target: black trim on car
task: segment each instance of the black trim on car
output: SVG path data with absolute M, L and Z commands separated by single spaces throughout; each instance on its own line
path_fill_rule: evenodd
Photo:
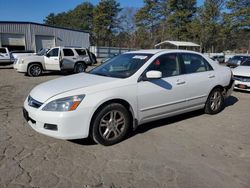
M 35 108 L 38 108 L 44 104 L 34 99 L 30 96 L 28 96 L 28 105 Z

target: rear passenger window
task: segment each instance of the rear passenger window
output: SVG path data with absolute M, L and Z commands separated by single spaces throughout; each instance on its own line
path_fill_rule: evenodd
M 156 70 L 162 72 L 162 76 L 163 78 L 166 77 L 175 76 L 180 74 L 180 67 L 178 62 L 178 58 L 177 54 L 165 54 L 160 56 L 156 59 L 155 59 L 153 63 L 149 66 L 147 71 L 154 70 Z
M 70 49 L 63 49 L 64 56 L 74 56 L 74 52 Z
M 85 56 L 86 54 L 86 53 L 85 49 L 76 49 L 77 54 L 80 56 Z
M 181 58 L 182 63 L 183 61 L 185 72 L 188 73 L 195 73 L 208 71 L 213 70 L 213 69 L 209 63 L 201 56 L 197 54 L 193 54 L 183 53 L 184 54 L 180 54 Z

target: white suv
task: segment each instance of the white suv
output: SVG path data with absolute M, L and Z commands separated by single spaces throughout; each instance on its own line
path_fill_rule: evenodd
M 82 73 L 57 79 L 41 84 L 33 89 L 25 101 L 23 110 L 25 118 L 33 129 L 43 134 L 62 139 L 72 139 L 85 138 L 90 135 L 96 142 L 105 145 L 109 145 L 114 144 L 122 140 L 128 132 L 130 127 L 134 128 L 144 123 L 195 110 L 204 108 L 205 112 L 209 114 L 216 114 L 222 110 L 224 99 L 231 94 L 233 86 L 232 74 L 230 68 L 219 65 L 212 60 L 196 52 L 180 50 L 141 50 L 143 51 L 128 52 L 115 57 L 94 69 L 89 73 Z
M 87 49 L 83 48 L 77 48 L 59 47 L 55 47 L 51 49 L 44 55 L 37 55 L 21 57 L 17 59 L 14 63 L 14 68 L 19 72 L 26 73 L 30 76 L 39 76 L 41 75 L 43 71 L 63 71 L 61 70 L 68 71 L 72 71 L 76 73 L 83 72 L 86 70 L 87 66 L 91 65 L 94 63 L 96 63 L 96 59 L 93 54 L 88 51 Z

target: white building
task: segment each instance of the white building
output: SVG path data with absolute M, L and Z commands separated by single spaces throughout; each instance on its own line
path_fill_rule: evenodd
M 50 48 L 56 46 L 66 46 L 83 47 L 87 48 L 90 46 L 89 37 L 89 33 L 84 31 L 77 30 L 58 27 L 35 23 L 29 22 L 14 22 L 0 21 L 0 47 L 8 47 L 10 51 L 17 50 L 29 50 L 38 51 L 42 48 Z

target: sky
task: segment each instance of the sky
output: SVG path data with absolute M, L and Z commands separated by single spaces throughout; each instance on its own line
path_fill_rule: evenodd
M 70 10 L 75 8 L 76 6 L 85 1 L 91 2 L 92 4 L 96 5 L 101 0 L 0 0 L 0 21 L 23 21 L 32 22 L 43 23 L 44 18 L 50 13 L 57 13 Z M 121 7 L 134 7 L 139 8 L 143 6 L 143 0 L 116 0 L 120 3 Z M 202 0 L 197 0 L 199 5 L 204 1 Z

